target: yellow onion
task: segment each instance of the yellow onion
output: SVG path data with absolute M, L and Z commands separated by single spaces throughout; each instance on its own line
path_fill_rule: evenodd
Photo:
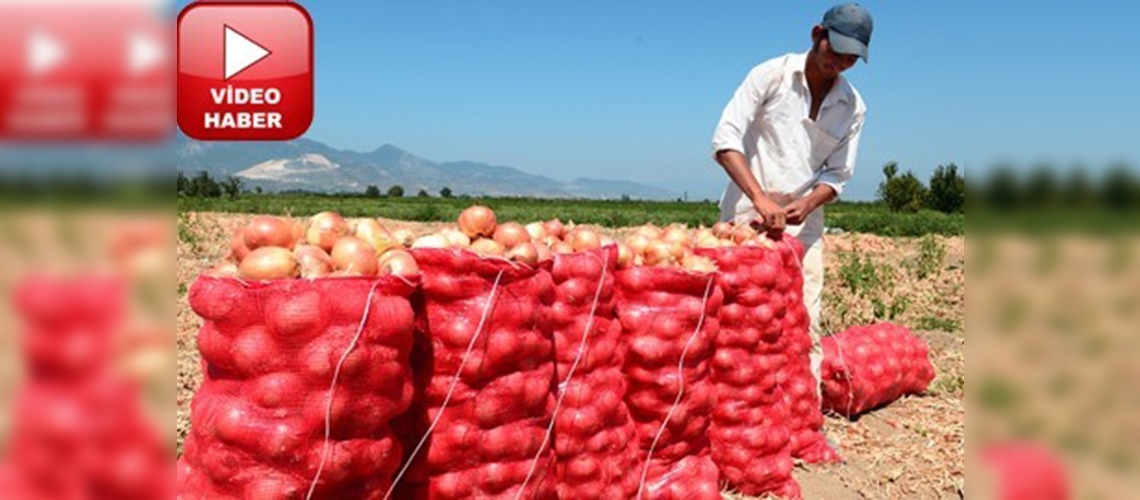
M 240 276 L 245 279 L 260 280 L 294 278 L 299 275 L 299 264 L 289 249 L 278 247 L 262 247 L 250 252 L 238 267 Z
M 366 276 L 375 276 L 378 271 L 378 259 L 375 249 L 363 240 L 354 236 L 343 236 L 335 242 L 331 254 L 332 261 L 335 269 L 347 275 Z
M 394 249 L 386 252 L 379 258 L 380 274 L 385 275 L 408 276 L 418 274 L 419 272 L 418 264 L 410 253 L 403 250 Z
M 490 208 L 478 205 L 474 205 L 464 210 L 460 215 L 458 219 L 458 224 L 461 231 L 471 238 L 475 238 L 480 236 L 489 237 L 493 235 L 497 226 L 497 219 L 495 213 Z
M 311 216 L 309 226 L 306 232 L 306 241 L 310 244 L 318 246 L 327 252 L 331 252 L 338 239 L 350 233 L 350 229 L 346 220 L 339 214 L 335 212 L 327 211 Z

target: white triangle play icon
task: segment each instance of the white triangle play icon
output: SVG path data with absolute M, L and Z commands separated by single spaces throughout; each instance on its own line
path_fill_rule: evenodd
M 265 48 L 228 26 L 224 26 L 224 79 L 228 80 L 271 54 L 269 50 Z
M 162 62 L 165 56 L 164 47 L 156 41 L 145 34 L 138 32 L 132 32 L 128 39 L 127 54 L 127 63 L 128 73 L 132 75 L 138 75 L 148 71 Z
M 66 59 L 66 50 L 63 44 L 57 39 L 41 31 L 35 31 L 29 36 L 27 50 L 27 72 L 33 75 L 41 75 L 60 65 Z

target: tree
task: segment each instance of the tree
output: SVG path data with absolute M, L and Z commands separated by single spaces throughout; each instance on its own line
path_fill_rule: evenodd
M 439 193 L 442 198 L 450 198 L 454 195 L 452 191 L 449 187 L 445 187 L 441 189 Z
M 1115 210 L 1125 210 L 1135 208 L 1137 204 L 1137 196 L 1139 192 L 1135 178 L 1127 167 L 1120 165 L 1111 167 L 1103 179 L 1099 197 L 1103 206 Z
M 397 198 L 404 196 L 404 188 L 399 185 L 393 185 L 387 192 L 387 196 Z
M 1061 190 L 1055 172 L 1055 168 L 1050 165 L 1039 165 L 1030 175 L 1028 180 L 1025 184 L 1021 198 L 1023 207 L 1034 208 L 1051 208 L 1061 201 Z
M 235 199 L 240 195 L 242 188 L 242 181 L 239 177 L 229 176 L 219 185 L 229 199 Z
M 263 194 L 263 188 L 260 186 L 256 186 L 255 189 L 255 193 L 261 195 L 259 194 Z
M 178 171 L 176 181 L 176 195 L 181 196 L 186 196 L 189 188 L 190 182 L 181 171 Z
M 957 213 L 963 211 L 965 202 L 965 178 L 958 173 L 957 166 L 953 163 L 938 166 L 931 178 L 926 207 L 946 213 Z
M 426 192 L 426 190 L 421 188 L 417 193 L 417 197 L 424 198 L 431 196 Z
M 901 176 L 897 175 L 898 169 L 897 163 L 892 161 L 884 165 L 883 171 L 886 177 L 885 181 L 880 184 L 878 192 L 879 200 L 887 205 L 893 212 L 916 212 L 922 208 L 926 193 L 926 189 L 918 178 L 909 170 Z
M 364 192 L 364 197 L 375 198 L 379 198 L 381 195 L 379 188 L 375 185 L 368 185 Z
M 1018 180 L 1010 166 L 1006 165 L 1000 165 L 992 170 L 984 186 L 980 186 L 984 203 L 988 209 L 1009 210 L 1017 208 L 1021 203 L 1020 196 L 1021 192 Z
M 207 171 L 200 171 L 198 175 L 191 181 L 188 191 L 188 195 L 194 197 L 201 197 L 214 198 L 221 197 L 222 193 L 221 187 L 209 175 Z

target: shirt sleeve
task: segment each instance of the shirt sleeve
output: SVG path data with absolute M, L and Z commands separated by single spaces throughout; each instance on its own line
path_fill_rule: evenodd
M 865 117 L 865 113 L 859 113 L 855 118 L 847 134 L 836 150 L 826 160 L 818 178 L 817 185 L 827 185 L 834 189 L 838 197 L 842 192 L 847 182 L 853 177 L 855 164 L 858 152 L 858 148 Z
M 735 92 L 723 111 L 713 136 L 712 153 L 714 158 L 719 151 L 732 150 L 744 153 L 744 146 L 743 142 L 746 131 L 761 110 L 763 105 L 775 92 L 782 74 L 782 60 L 778 59 L 764 63 L 753 68 Z

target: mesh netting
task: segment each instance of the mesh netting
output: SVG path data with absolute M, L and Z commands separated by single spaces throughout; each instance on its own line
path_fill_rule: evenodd
M 696 498 L 720 498 L 717 470 L 710 457 L 707 430 L 714 396 L 708 368 L 719 328 L 717 316 L 723 297 L 713 275 L 690 273 L 679 269 L 637 267 L 618 271 L 618 313 L 623 330 L 623 340 L 628 347 L 624 370 L 628 385 L 626 401 L 636 426 L 636 443 L 645 460 L 639 479 L 639 496 L 643 498 L 691 499 Z
M 824 359 L 822 368 L 823 388 L 823 409 L 849 417 L 853 417 L 888 404 L 905 395 L 924 393 L 936 374 L 928 356 L 929 352 L 927 344 L 904 327 L 889 323 L 881 323 L 873 325 L 853 327 L 843 332 L 823 339 Z
M 553 343 L 545 315 L 555 297 L 550 272 L 498 259 L 485 259 L 464 250 L 414 249 L 423 277 L 422 311 L 414 359 L 419 400 L 398 423 L 408 445 L 408 467 L 394 493 L 393 498 L 555 498 L 555 461 L 551 447 L 544 444 L 555 403 Z
M 194 311 L 205 320 L 197 338 L 205 378 L 191 405 L 191 431 L 184 443 L 183 459 L 178 466 L 179 498 L 373 498 L 387 490 L 402 455 L 389 423 L 407 409 L 414 398 L 409 358 L 413 340 L 414 313 L 409 298 L 417 286 L 414 281 L 391 276 L 382 278 L 347 278 L 312 280 L 280 280 L 250 283 L 230 278 L 199 277 L 190 290 L 189 301 Z
M 174 495 L 173 479 L 169 473 L 170 452 L 162 436 L 147 420 L 138 387 L 115 373 L 110 352 L 114 336 L 123 325 L 126 286 L 114 279 L 87 277 L 60 279 L 36 276 L 21 283 L 15 292 L 17 314 L 25 321 L 22 345 L 27 373 L 12 405 L 10 438 L 6 445 L 6 464 L 0 467 L 0 498 L 38 499 L 61 498 L 121 498 L 126 499 L 169 498 Z
M 623 397 L 627 388 L 622 369 L 624 357 L 621 341 L 621 324 L 617 318 L 615 293 L 614 289 L 617 248 L 612 246 L 597 251 L 555 255 L 552 273 L 556 295 L 548 318 L 554 334 L 560 397 L 555 422 L 558 497 L 562 499 L 629 498 L 637 494 L 638 476 L 630 472 L 637 469 L 638 459 L 637 447 L 630 446 L 634 435 L 634 425 Z

